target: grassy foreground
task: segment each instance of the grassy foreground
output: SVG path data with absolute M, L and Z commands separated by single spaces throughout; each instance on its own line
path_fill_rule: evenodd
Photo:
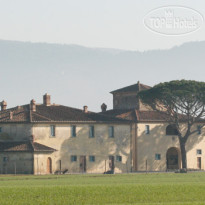
M 52 205 L 57 204 L 61 205 L 76 204 L 155 204 L 164 204 L 168 205 L 187 204 L 193 205 L 198 204 L 205 205 L 205 173 L 191 173 L 185 174 L 163 173 L 159 173 L 157 174 L 146 174 L 100 175 L 66 175 L 60 176 L 56 175 L 38 176 L 0 176 L 0 205 L 12 204 L 19 205 L 27 205 L 31 204 L 40 205 Z

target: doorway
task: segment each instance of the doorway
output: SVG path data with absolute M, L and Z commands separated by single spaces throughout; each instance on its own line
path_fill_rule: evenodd
M 172 170 L 179 169 L 180 165 L 179 167 L 179 157 L 177 148 L 173 147 L 171 148 L 169 148 L 166 155 L 167 166 L 167 170 Z
M 86 156 L 80 156 L 80 172 L 85 173 L 86 171 Z
M 52 174 L 52 159 L 49 157 L 47 160 L 47 174 Z
M 109 169 L 110 171 L 114 171 L 114 156 L 109 156 Z
M 201 169 L 201 157 L 197 157 L 197 168 L 200 169 Z

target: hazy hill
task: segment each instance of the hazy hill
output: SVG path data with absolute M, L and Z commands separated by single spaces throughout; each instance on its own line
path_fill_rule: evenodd
M 38 103 L 42 101 L 41 97 L 45 92 L 49 92 L 52 96 L 53 102 L 81 108 L 84 104 L 88 105 L 90 109 L 98 111 L 101 103 L 106 102 L 111 109 L 112 104 L 112 100 L 111 96 L 108 92 L 121 87 L 135 83 L 139 80 L 144 83 L 149 85 L 153 85 L 159 82 L 182 78 L 200 80 L 204 81 L 205 69 L 205 42 L 193 42 L 184 44 L 179 47 L 175 47 L 169 50 L 158 50 L 143 52 L 128 51 L 113 49 L 90 48 L 74 45 L 65 45 L 41 43 L 35 43 L 8 41 L 0 40 L 0 84 L 1 88 L 0 97 L 0 101 L 4 99 L 7 100 L 10 107 L 19 104 L 28 103 L 31 98 L 35 98 Z

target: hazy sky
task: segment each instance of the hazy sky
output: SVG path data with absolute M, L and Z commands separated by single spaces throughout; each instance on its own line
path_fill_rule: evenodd
M 113 48 L 140 51 L 158 49 L 168 49 L 174 46 L 193 41 L 205 41 L 205 23 L 195 32 L 189 34 L 177 36 L 172 36 L 162 35 L 152 32 L 145 27 L 143 21 L 144 17 L 154 9 L 161 7 L 171 6 L 178 6 L 187 7 L 205 16 L 205 0 L 132 0 L 0 0 L 0 39 L 7 40 L 69 44 L 76 44 L 91 47 Z M 145 84 L 152 85 L 166 80 L 181 79 L 185 78 L 187 79 L 204 80 L 204 74 L 205 70 L 198 66 L 195 61 L 189 63 L 195 69 L 189 69 L 185 66 L 181 67 L 181 62 L 187 58 L 187 54 L 183 54 L 183 59 L 176 60 L 178 67 L 166 68 L 170 66 L 165 64 L 163 71 L 159 69 L 159 61 L 153 64 L 153 60 L 147 59 L 151 65 L 144 71 L 141 67 L 147 67 L 146 59 L 144 65 L 137 66 L 131 69 L 129 62 L 117 73 L 110 63 L 105 70 L 109 70 L 109 74 L 103 78 L 100 73 L 96 70 L 105 62 L 97 62 L 95 77 L 87 74 L 85 79 L 83 71 L 85 66 L 83 64 L 80 70 L 78 66 L 71 66 L 50 68 L 42 67 L 42 70 L 38 67 L 33 68 L 34 64 L 24 67 L 18 67 L 9 56 L 10 50 L 7 54 L 2 46 L 2 53 L 1 57 L 6 61 L 11 62 L 11 67 L 6 69 L 2 63 L 0 67 L 0 86 L 2 89 L 0 95 L 0 101 L 4 99 L 8 101 L 8 107 L 27 103 L 33 98 L 41 103 L 41 97 L 44 93 L 49 92 L 56 103 L 60 103 L 74 107 L 82 107 L 84 103 L 88 105 L 90 110 L 98 110 L 102 102 L 108 103 L 110 109 L 112 106 L 112 97 L 109 93 L 111 90 L 137 83 L 138 80 Z M 202 61 L 200 65 L 203 64 L 203 56 L 204 52 L 197 50 L 196 55 Z M 18 58 L 19 51 L 15 51 L 14 58 Z M 22 53 L 22 64 L 27 60 Z M 148 71 L 155 71 L 151 76 Z M 48 74 L 53 74 L 50 80 Z M 56 83 L 50 86 L 51 81 Z M 188 62 L 192 60 L 188 56 Z M 38 69 L 39 74 L 34 73 Z M 128 75 L 122 74 L 128 71 Z M 89 97 L 87 97 L 87 91 L 89 91 Z M 36 57 L 34 52 L 33 59 Z M 35 65 L 39 65 L 37 61 Z M 96 81 L 92 81 L 93 77 Z M 74 84 L 69 80 L 73 80 Z
M 137 50 L 160 49 L 168 48 L 190 41 L 196 41 L 205 40 L 205 25 L 202 26 L 201 29 L 194 33 L 181 36 L 174 36 L 170 37 L 153 33 L 146 29 L 143 23 L 143 18 L 149 11 L 162 6 L 176 5 L 189 7 L 205 15 L 205 5 L 204 0 L 168 0 L 170 1 L 160 0 L 151 1 L 145 0 L 59 0 L 0 0 L 0 39 L 39 42 L 47 42 L 85 45 L 91 47 L 103 47 L 127 49 Z

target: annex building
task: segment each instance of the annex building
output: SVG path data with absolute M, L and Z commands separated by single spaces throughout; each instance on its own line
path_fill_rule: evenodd
M 116 117 L 120 119 L 126 119 L 132 121 L 132 148 L 133 152 L 132 156 L 133 164 L 133 170 L 138 171 L 166 171 L 180 169 L 181 167 L 181 160 L 180 147 L 177 134 L 177 130 L 175 129 L 166 122 L 163 115 L 143 105 L 137 97 L 137 93 L 142 90 L 145 90 L 151 88 L 149 86 L 139 83 L 120 89 L 111 92 L 113 95 L 113 109 L 102 113 L 106 114 L 104 115 Z M 187 169 L 198 170 L 205 168 L 205 133 L 204 128 L 198 130 L 198 132 L 191 136 L 189 138 L 186 144 L 187 158 Z M 196 123 L 194 130 L 199 126 Z M 186 125 L 181 124 L 182 128 Z
M 137 93 L 142 90 L 151 88 L 138 82 L 137 84 L 113 91 L 113 109 L 107 110 L 106 104 L 102 104 L 100 113 L 89 112 L 87 105 L 82 109 L 78 109 L 51 103 L 51 96 L 47 94 L 43 95 L 43 104 L 37 104 L 34 99 L 28 104 L 7 109 L 7 103 L 2 100 L 0 115 L 0 174 L 42 174 L 65 173 L 101 173 L 108 172 L 123 173 L 141 171 L 162 171 L 173 170 L 181 168 L 180 146 L 176 135 L 176 131 L 166 123 L 161 115 L 143 105 L 137 98 Z M 192 136 L 187 143 L 187 164 L 189 169 L 204 169 L 205 155 L 204 157 L 205 143 L 205 135 L 203 130 L 199 130 L 199 132 Z

